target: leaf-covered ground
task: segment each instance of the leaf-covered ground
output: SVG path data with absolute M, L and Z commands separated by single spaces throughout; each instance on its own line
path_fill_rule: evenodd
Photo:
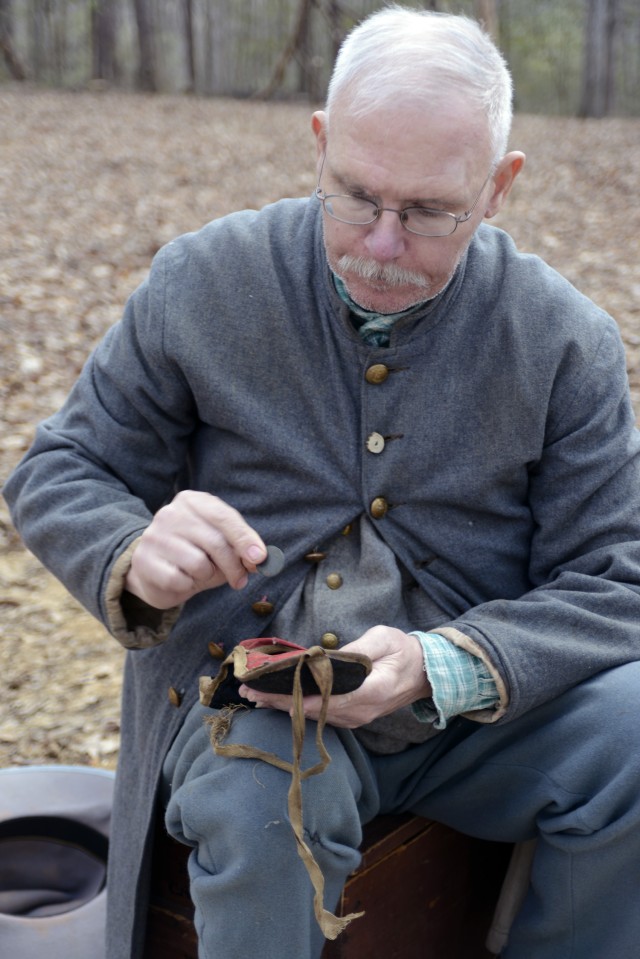
M 166 241 L 232 209 L 261 205 L 284 195 L 305 195 L 314 188 L 314 148 L 307 105 L 100 93 L 56 93 L 11 87 L 0 88 L 0 409 L 0 479 L 4 479 L 31 441 L 35 423 L 59 406 L 93 345 L 119 316 L 124 301 L 145 274 L 153 253 Z M 538 253 L 617 318 L 626 345 L 633 400 L 640 415 L 640 205 L 636 202 L 640 179 L 640 120 L 583 121 L 518 115 L 511 144 L 529 154 L 527 165 L 498 224 L 510 231 L 523 249 Z M 0 507 L 0 765 L 57 762 L 113 766 L 117 758 L 122 651 L 21 545 L 11 526 L 4 502 Z

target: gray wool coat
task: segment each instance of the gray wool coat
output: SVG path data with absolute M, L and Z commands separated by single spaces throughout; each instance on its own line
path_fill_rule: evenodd
M 141 956 L 152 834 L 161 761 L 197 694 L 198 676 L 216 671 L 207 646 L 212 640 L 228 649 L 239 640 L 269 631 L 269 617 L 258 617 L 252 606 L 267 591 L 276 611 L 306 574 L 305 553 L 327 542 L 381 496 L 390 508 L 373 522 L 384 540 L 446 617 L 442 631 L 489 663 L 502 694 L 496 721 L 507 722 L 599 671 L 640 657 L 640 448 L 628 391 L 623 345 L 614 322 L 536 257 L 519 255 L 507 234 L 482 224 L 450 287 L 438 301 L 397 324 L 387 349 L 363 345 L 333 287 L 324 255 L 319 205 L 312 199 L 282 201 L 259 212 L 241 211 L 171 243 L 156 256 L 149 278 L 131 297 L 122 320 L 95 350 L 63 409 L 39 427 L 33 447 L 7 483 L 4 493 L 26 544 L 125 645 L 129 646 L 124 683 L 122 745 L 115 800 L 109 877 L 110 915 L 109 959 Z M 156 511 L 182 487 L 210 491 L 236 507 L 265 540 L 284 548 L 286 571 L 268 583 L 256 576 L 242 593 L 225 588 L 197 595 L 181 610 L 166 614 L 119 604 L 128 551 Z M 372 431 L 401 437 L 374 457 L 365 448 Z M 365 375 L 377 363 L 383 378 Z

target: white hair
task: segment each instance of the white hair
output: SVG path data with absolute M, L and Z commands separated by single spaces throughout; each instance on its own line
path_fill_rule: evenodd
M 340 48 L 328 89 L 326 111 L 329 124 L 331 111 L 344 94 L 349 114 L 355 118 L 391 103 L 397 106 L 403 102 L 424 103 L 457 92 L 485 113 L 495 163 L 506 153 L 512 118 L 512 79 L 505 60 L 493 41 L 476 20 L 462 16 L 407 8 L 393 4 L 369 16 L 350 32 Z

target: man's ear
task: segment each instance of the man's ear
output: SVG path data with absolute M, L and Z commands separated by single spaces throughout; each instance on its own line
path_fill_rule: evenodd
M 317 111 L 313 113 L 311 123 L 313 132 L 316 138 L 316 144 L 318 164 L 318 169 L 326 150 L 327 138 L 327 119 L 325 111 Z
M 501 209 L 512 187 L 516 177 L 523 167 L 526 159 L 524 153 L 517 151 L 511 151 L 505 155 L 499 164 L 493 177 L 494 191 L 487 205 L 484 216 L 488 218 L 494 217 Z

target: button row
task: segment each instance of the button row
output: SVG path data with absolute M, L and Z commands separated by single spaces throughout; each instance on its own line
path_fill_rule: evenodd
M 339 645 L 339 640 L 338 636 L 334 633 L 330 632 L 325 632 L 321 638 L 321 644 L 323 648 L 328 649 L 336 649 Z
M 369 367 L 365 373 L 365 381 L 372 385 L 379 385 L 387 381 L 390 371 L 386 364 L 378 363 Z M 375 519 L 382 519 L 389 510 L 389 504 L 384 497 L 378 496 L 370 503 L 370 515 Z M 367 439 L 367 449 L 374 454 L 380 454 L 385 448 L 385 439 L 379 432 L 373 432 Z M 266 617 L 274 611 L 274 604 L 265 597 L 253 603 L 251 608 L 256 615 Z M 339 645 L 339 638 L 335 633 L 325 632 L 321 638 L 321 645 L 327 649 L 336 649 Z M 176 707 L 180 706 L 184 693 L 171 685 L 168 692 L 169 702 Z M 335 590 L 341 588 L 343 581 L 339 573 L 330 573 L 325 580 L 329 588 Z M 326 553 L 316 549 L 306 554 L 304 558 L 308 562 L 317 564 L 326 559 Z M 224 649 L 218 644 L 211 641 L 208 645 L 209 654 L 215 659 L 223 659 L 226 655 Z M 343 535 L 348 535 L 351 531 L 351 523 L 343 531 Z
M 365 371 L 365 380 L 372 385 L 378 385 L 384 383 L 388 378 L 390 371 L 387 365 L 378 363 L 371 366 Z M 384 451 L 386 444 L 385 436 L 374 430 L 368 437 L 366 443 L 367 450 L 373 454 L 378 455 Z M 372 502 L 370 506 L 370 515 L 375 519 L 380 519 L 384 517 L 388 511 L 389 505 L 384 497 L 376 497 Z
M 270 615 L 274 610 L 274 604 L 265 597 L 254 602 L 251 607 L 254 613 L 262 617 Z M 328 631 L 322 634 L 320 642 L 324 649 L 337 649 L 341 642 L 335 633 Z M 210 657 L 221 660 L 227 656 L 223 646 L 211 640 L 207 646 Z M 170 704 L 177 708 L 182 704 L 184 691 L 179 690 L 172 685 L 168 691 L 168 697 Z M 338 573 L 329 573 L 325 581 L 329 589 L 338 590 L 343 584 L 343 577 Z M 311 562 L 319 562 L 326 558 L 326 554 L 318 551 L 313 551 L 304 558 Z M 346 536 L 350 531 L 349 527 L 342 531 Z
M 375 519 L 382 519 L 387 513 L 390 507 L 388 502 L 383 496 L 379 496 L 374 498 L 370 505 L 370 514 Z
M 316 564 L 324 560 L 327 554 L 321 551 L 316 549 L 311 551 L 304 556 L 304 559 L 308 562 Z
M 374 454 L 379 454 L 384 450 L 386 443 L 385 439 L 379 432 L 372 432 L 366 442 L 366 447 L 368 451 Z
M 377 363 L 379 364 L 374 364 L 367 369 L 365 373 L 365 381 L 372 385 L 379 385 L 385 382 L 389 375 L 389 369 L 385 364 Z

